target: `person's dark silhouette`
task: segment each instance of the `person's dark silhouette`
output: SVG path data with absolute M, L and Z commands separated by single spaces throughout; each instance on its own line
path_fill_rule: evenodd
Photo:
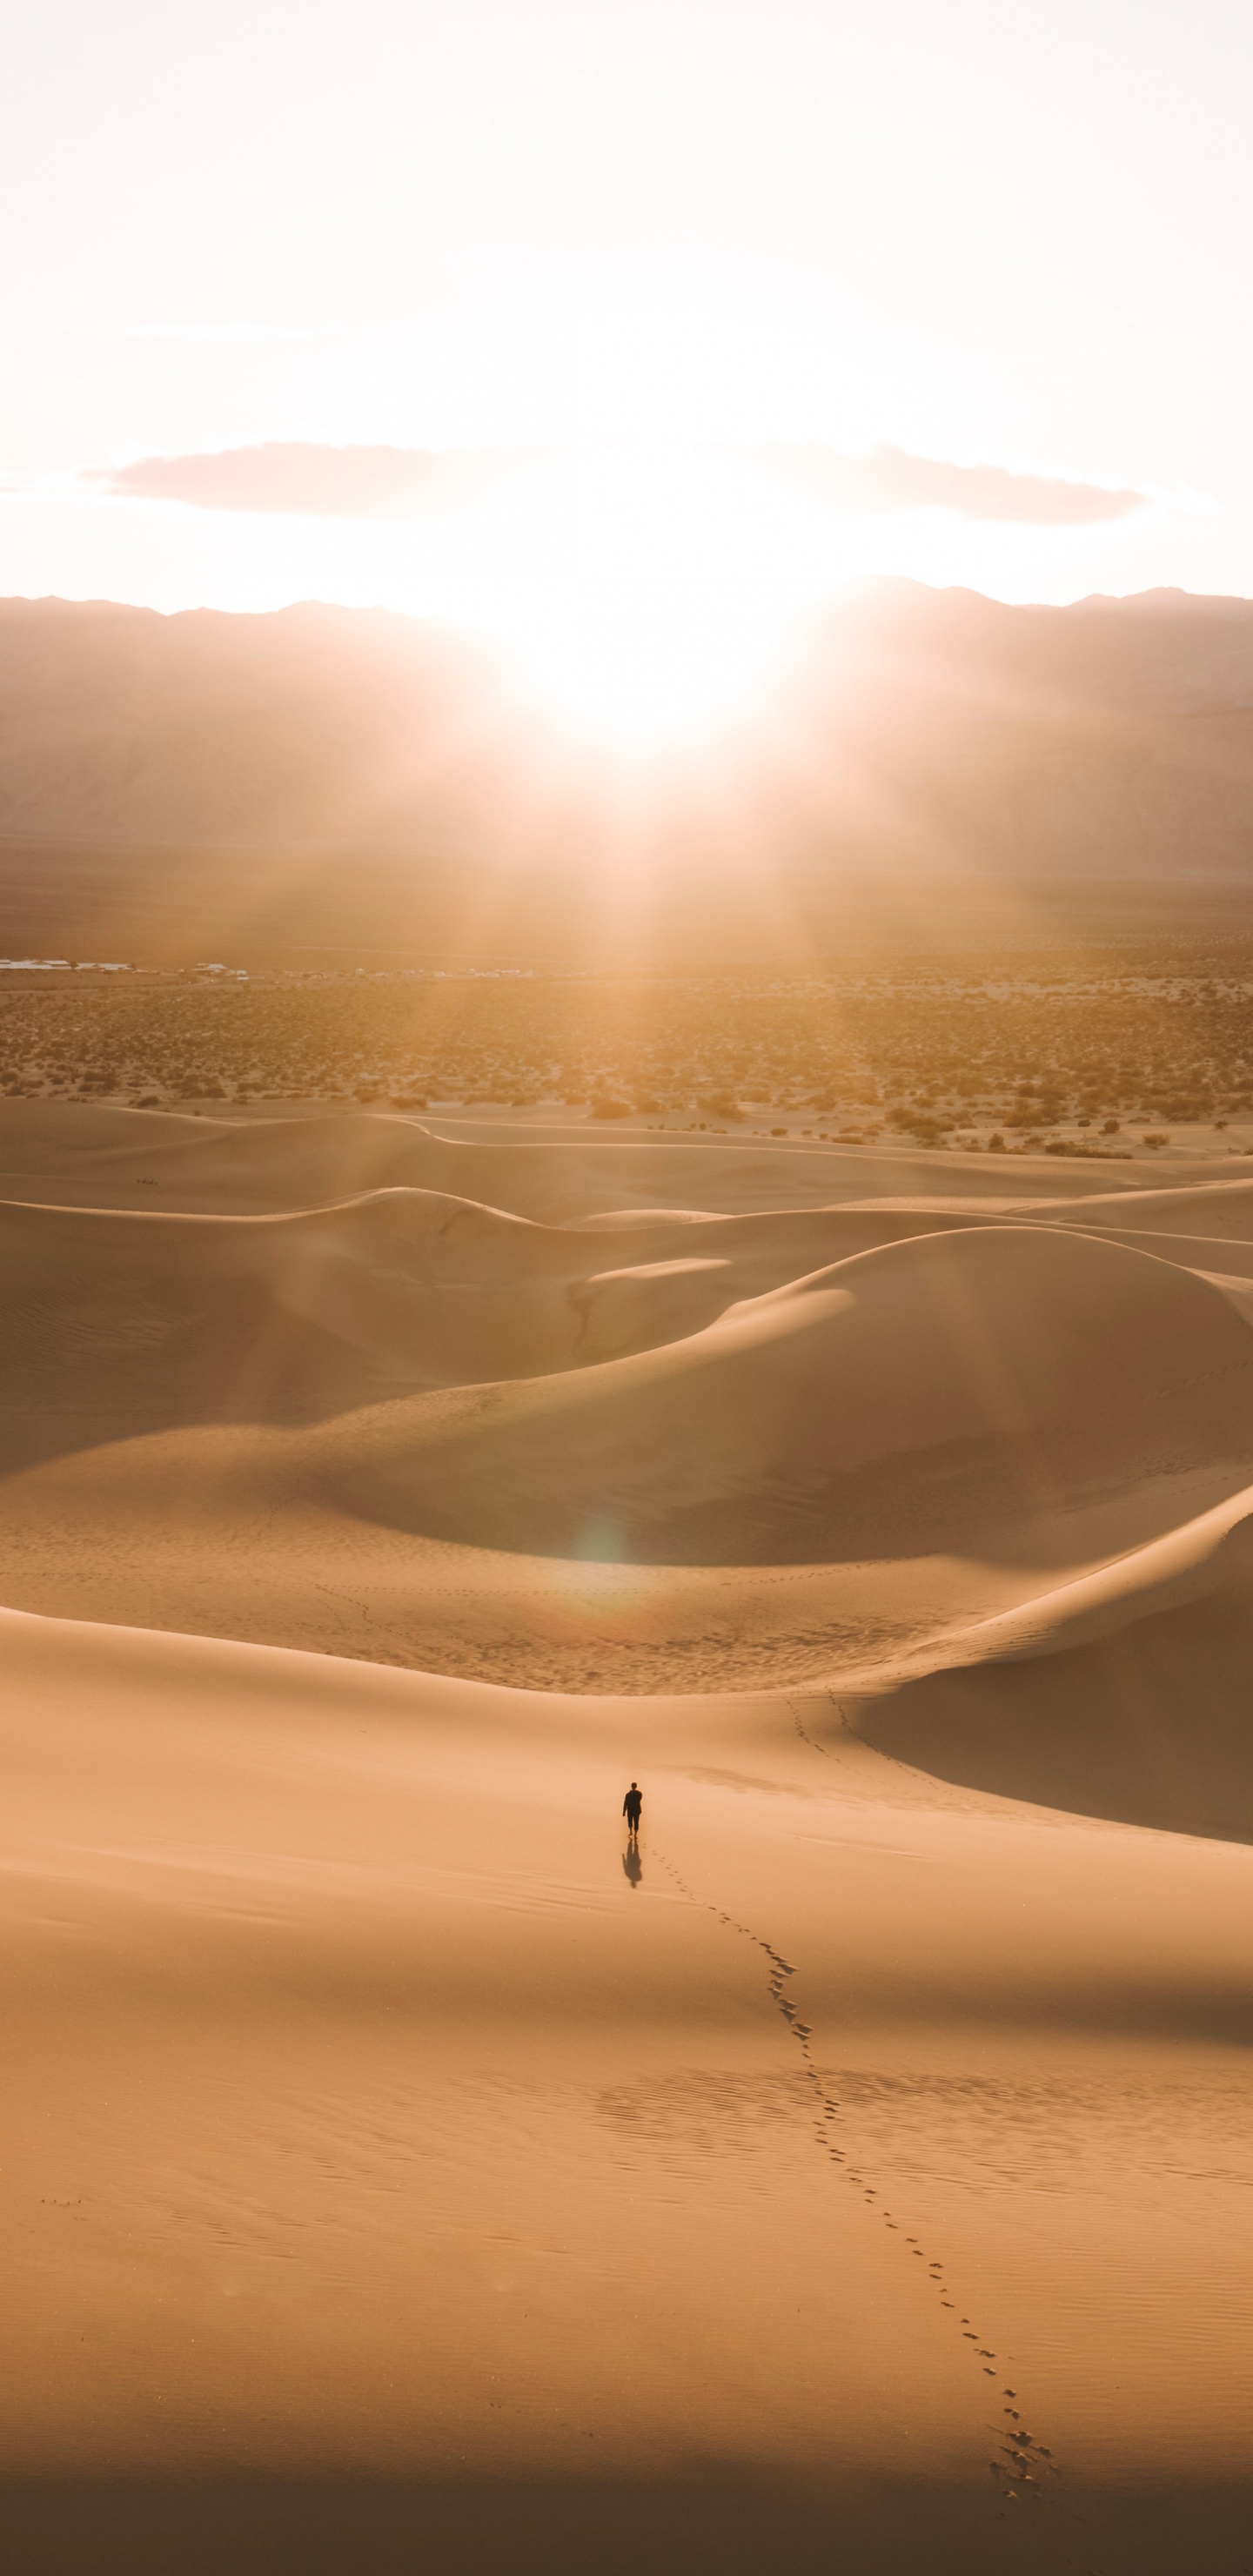
M 628 1822 L 628 1834 L 630 1839 L 635 1839 L 638 1835 L 642 1805 L 642 1793 L 633 1780 L 624 1798 L 622 1811 Z

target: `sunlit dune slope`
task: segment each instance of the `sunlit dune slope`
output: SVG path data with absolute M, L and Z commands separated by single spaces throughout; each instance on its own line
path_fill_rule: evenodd
M 0 2232 L 0 2515 L 6 2576 L 336 2576 L 358 2563 L 385 2576 L 618 2575 L 847 2576 L 1239 2575 L 1249 2533 L 1253 1967 L 1253 1190 L 1203 1167 L 1194 1184 L 1122 1192 L 1101 1173 L 657 1141 L 441 1142 L 403 1120 L 139 1121 L 0 1110 L 0 1601 L 0 1965 L 9 2087 Z M 621 1792 L 645 1786 L 640 1846 L 624 1847 Z
M 1057 1213 L 1060 1222 L 1245 1241 L 1253 1240 L 1253 1180 L 1216 1179 L 1202 1170 L 1195 1181 L 1180 1187 L 1174 1175 L 1163 1174 L 1162 1184 L 1154 1189 L 1128 1188 L 1116 1193 L 1093 1193 Z
M 0 1202 L 0 1452 L 9 1468 L 21 1457 L 168 1423 L 318 1419 L 405 1390 L 564 1371 L 691 1334 L 739 1300 L 785 1283 L 823 1259 L 932 1224 L 931 1217 L 829 1211 L 701 1221 L 695 1229 L 657 1218 L 640 1227 L 558 1230 L 425 1190 L 397 1188 L 297 1216 L 227 1217 L 119 1212 Z
M 824 1697 L 623 1701 L 532 1696 L 253 1648 L 2 1614 L 0 1974 L 8 2025 L 0 2450 L 7 2558 L 27 2576 L 169 2565 L 143 2505 L 164 2494 L 196 2576 L 236 2563 L 328 2576 L 364 2545 L 378 2567 L 631 2569 L 645 2514 L 653 2566 L 754 2576 L 781 2541 L 804 2576 L 1067 2570 L 1173 2576 L 1200 2535 L 1206 2565 L 1238 2567 L 1248 2400 L 1248 2041 L 1253 2003 L 1244 1852 L 1062 1818 L 920 1775 L 856 1738 Z M 642 1849 L 624 1869 L 617 1809 L 624 1775 L 648 1784 Z
M 1100 1238 L 1009 1225 L 917 1237 L 856 1257 L 631 1359 L 505 1382 L 266 1414 L 258 1379 L 234 1414 L 210 1418 L 211 1382 L 189 1390 L 182 1428 L 97 1420 L 91 1455 L 76 1454 L 72 1412 L 9 1416 L 10 1472 L 0 1483 L 0 1557 L 11 1599 L 305 1646 L 448 1670 L 519 1675 L 553 1687 L 708 1688 L 915 1670 L 1019 1651 L 1133 1620 L 1195 1582 L 1253 1479 L 1247 1292 Z
M 860 1256 L 735 1311 L 677 1345 L 537 1387 L 474 1394 L 430 1418 L 373 1419 L 370 1463 L 339 1481 L 355 1509 L 446 1537 L 564 1553 L 723 1562 L 917 1552 L 926 1542 L 999 1550 L 998 1530 L 1115 1484 L 1130 1488 L 1204 1464 L 1253 1460 L 1253 1335 L 1223 1291 L 1186 1271 L 1124 1247 L 1026 1227 L 927 1236 Z
M 1135 1561 L 1117 1617 L 1139 1617 L 1159 1574 L 1145 1553 L 1239 1495 L 1253 1473 L 1247 1326 L 1253 1186 L 1212 1176 L 1124 1194 L 1082 1167 L 976 1168 L 976 1158 L 779 1151 L 741 1141 L 468 1138 L 448 1144 L 407 1120 L 369 1115 L 238 1124 L 3 1102 L 0 1141 L 11 1196 L 0 1210 L 0 1584 L 15 1603 L 574 1689 L 751 1686 L 999 1654 L 998 1618 L 1051 1630 L 1054 1596 L 1111 1560 Z

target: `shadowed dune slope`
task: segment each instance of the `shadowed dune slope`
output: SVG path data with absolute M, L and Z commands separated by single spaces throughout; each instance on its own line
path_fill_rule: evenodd
M 704 1328 L 732 1304 L 789 1282 L 822 1262 L 930 1227 L 933 1218 L 830 1210 L 583 1231 L 551 1228 L 434 1192 L 394 1187 L 336 1206 L 291 1216 L 231 1217 L 78 1209 L 0 1201 L 0 1459 L 6 1466 L 44 1450 L 179 1422 L 313 1420 L 405 1390 L 545 1375 L 673 1341 Z
M 1061 1652 L 935 1671 L 857 1709 L 854 1723 L 866 1742 L 936 1778 L 1014 1799 L 1156 1829 L 1250 1843 L 1253 1835 L 1253 1519 L 1245 1518 L 1231 1533 L 1212 1561 L 1201 1597 L 1156 1610 L 1152 1594 L 1109 1632 Z
M 471 1392 L 424 1419 L 408 1407 L 358 1426 L 363 1465 L 337 1478 L 340 1495 L 364 1516 L 492 1546 L 654 1560 L 743 1562 L 912 1551 L 927 1530 L 933 1545 L 980 1544 L 998 1553 L 1006 1523 L 1105 1489 L 1253 1456 L 1253 1337 L 1223 1290 L 1177 1267 L 1118 1245 L 1023 1226 L 919 1238 L 854 1258 L 732 1312 L 679 1344 L 542 1385 Z
M 471 1137 L 445 1143 L 409 1120 L 370 1114 L 236 1122 L 2 1101 L 0 1161 L 23 1168 L 0 1212 L 0 1577 L 19 1602 L 563 1687 L 709 1688 L 963 1658 L 967 1633 L 1012 1612 L 1048 1624 L 1052 1589 L 1159 1542 L 1240 1493 L 1253 1471 L 1247 1284 L 1253 1184 L 1214 1178 L 1126 1191 L 1078 1166 L 975 1167 L 976 1158 L 783 1151 L 744 1140 Z M 1118 1619 L 1142 1617 L 1157 1576 L 1138 1558 Z

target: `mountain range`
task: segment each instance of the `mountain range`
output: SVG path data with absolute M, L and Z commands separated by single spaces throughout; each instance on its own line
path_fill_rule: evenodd
M 1253 861 L 1253 601 L 1163 591 L 1042 608 L 886 580 L 860 586 L 810 625 L 756 705 L 703 745 L 632 769 L 542 713 L 499 659 L 461 634 L 391 613 L 306 604 L 259 616 L 15 598 L 0 604 L 0 940 L 73 947 L 105 940 L 172 957 L 245 935 L 267 955 L 308 946 L 425 950 L 459 939 L 544 952 L 618 946 L 643 910 L 664 944 L 712 932 L 715 946 L 743 947 L 782 919 L 822 947 L 866 901 L 960 888 L 996 908 L 1021 896 L 1081 906 L 1128 890 L 1238 895 Z

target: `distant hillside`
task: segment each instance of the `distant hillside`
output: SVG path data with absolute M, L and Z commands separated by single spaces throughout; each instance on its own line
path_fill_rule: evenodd
M 609 760 L 540 722 L 483 650 L 399 615 L 307 605 L 254 617 L 17 600 L 0 603 L 0 940 L 182 949 L 237 932 L 276 943 L 427 946 L 463 933 L 577 947 L 592 912 L 613 944 L 633 914 L 627 891 L 649 881 L 678 938 L 696 934 L 716 889 L 715 939 L 733 944 L 780 893 L 814 938 L 831 934 L 841 905 L 897 882 L 969 883 L 998 901 L 1020 886 L 1247 885 L 1253 878 L 1253 602 L 1161 592 L 1058 609 L 1009 607 L 968 593 L 870 583 L 814 628 L 768 702 L 710 749 L 624 785 Z

